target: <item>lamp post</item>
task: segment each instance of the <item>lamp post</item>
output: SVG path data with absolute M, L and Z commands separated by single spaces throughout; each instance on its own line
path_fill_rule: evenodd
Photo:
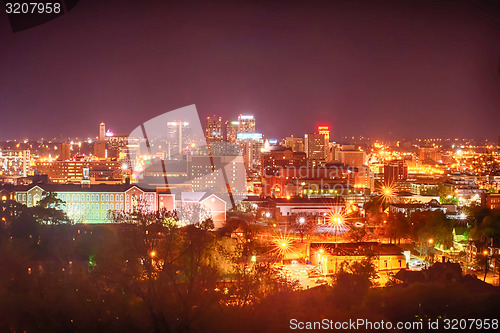
M 485 258 L 485 272 L 483 280 L 485 282 L 487 276 L 488 268 L 488 250 L 484 250 L 483 253 L 483 254 Z
M 427 253 L 428 251 L 428 260 L 427 260 L 430 264 L 430 253 L 429 255 L 430 250 L 432 247 L 434 243 L 434 239 L 433 238 L 429 238 L 428 241 L 428 246 L 427 251 L 428 249 Z

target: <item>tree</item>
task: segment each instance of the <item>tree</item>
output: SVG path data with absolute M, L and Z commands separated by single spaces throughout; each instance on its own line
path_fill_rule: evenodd
M 389 237 L 391 244 L 394 239 L 394 243 L 400 244 L 401 238 L 405 238 L 409 236 L 410 230 L 410 225 L 408 220 L 404 214 L 400 212 L 395 214 L 389 214 L 386 225 L 385 232 L 385 237 Z
M 297 215 L 291 215 L 290 225 L 293 231 L 297 232 L 301 237 L 301 242 L 303 242 L 303 239 L 305 235 L 310 235 L 314 230 L 317 226 L 316 222 L 309 216 Z
M 366 238 L 368 234 L 366 230 L 366 227 L 364 226 L 359 227 L 351 226 L 347 232 L 345 233 L 344 237 L 354 242 L 360 242 Z
M 68 224 L 72 222 L 67 215 L 62 209 L 62 205 L 65 203 L 61 199 L 57 198 L 56 194 L 52 192 L 42 192 L 42 198 L 35 206 L 30 209 L 32 214 L 38 223 L 47 225 Z
M 338 305 L 344 306 L 348 308 L 355 304 L 360 299 L 364 297 L 370 288 L 376 284 L 375 280 L 378 276 L 376 272 L 376 268 L 373 262 L 373 256 L 368 256 L 362 260 L 350 263 L 346 261 L 341 263 L 339 271 L 334 277 L 334 297 L 338 298 Z

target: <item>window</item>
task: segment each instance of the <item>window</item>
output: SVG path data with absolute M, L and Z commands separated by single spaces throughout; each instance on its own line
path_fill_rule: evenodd
M 109 210 L 109 203 L 106 203 L 106 210 Z
M 122 193 L 120 196 L 120 201 L 123 201 L 124 197 Z
M 23 194 L 23 201 L 26 201 L 26 194 Z
M 105 210 L 105 204 L 103 203 L 101 203 L 101 210 Z
M 106 194 L 106 201 L 109 201 L 110 197 L 109 198 L 109 194 Z
M 91 201 L 95 201 L 95 197 L 93 193 L 91 196 Z
M 72 199 L 70 200 L 75 201 L 75 196 L 76 195 L 72 194 Z
M 105 201 L 105 195 L 103 194 L 101 194 L 101 201 Z
M 87 201 L 90 201 L 90 196 L 91 195 L 87 194 Z
M 110 209 L 113 210 L 114 210 L 114 205 L 112 202 L 110 205 Z
M 124 209 L 124 205 L 122 202 L 120 205 L 120 209 L 123 210 Z
M 110 201 L 114 201 L 114 195 L 112 194 L 110 194 Z

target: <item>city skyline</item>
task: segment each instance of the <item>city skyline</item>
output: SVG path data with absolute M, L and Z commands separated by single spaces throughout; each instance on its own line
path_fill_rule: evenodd
M 169 110 L 196 103 L 201 118 L 214 113 L 227 119 L 238 114 L 254 114 L 257 119 L 264 119 L 259 130 L 269 137 L 282 137 L 302 134 L 327 122 L 335 136 L 361 136 L 399 138 L 418 137 L 447 137 L 496 138 L 500 114 L 496 106 L 500 101 L 499 47 L 497 41 L 500 35 L 499 8 L 492 3 L 455 3 L 423 1 L 416 5 L 392 1 L 381 4 L 369 4 L 364 1 L 327 3 L 317 2 L 305 9 L 289 3 L 259 3 L 225 6 L 221 4 L 207 5 L 161 4 L 144 7 L 136 3 L 83 1 L 68 14 L 41 26 L 18 33 L 12 33 L 5 16 L 0 17 L 0 43 L 6 46 L 0 57 L 0 71 L 7 80 L 0 81 L 0 106 L 3 123 L 2 139 L 25 137 L 71 136 L 75 132 L 82 136 L 93 135 L 92 124 L 99 122 L 111 123 L 121 132 L 128 132 L 143 121 Z

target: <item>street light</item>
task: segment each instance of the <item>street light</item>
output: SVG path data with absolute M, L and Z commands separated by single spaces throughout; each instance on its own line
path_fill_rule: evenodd
M 156 251 L 153 250 L 149 253 L 150 257 L 154 258 L 156 255 Z
M 304 217 L 300 217 L 298 220 L 298 221 L 300 224 L 304 224 L 306 222 Z
M 435 242 L 434 241 L 431 237 L 428 241 L 429 245 L 431 245 Z

